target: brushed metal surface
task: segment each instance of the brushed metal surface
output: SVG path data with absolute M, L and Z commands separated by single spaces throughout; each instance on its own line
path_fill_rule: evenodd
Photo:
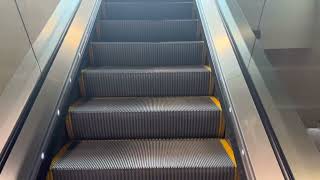
M 233 9 L 229 8 L 231 0 L 227 1 L 221 0 L 218 4 L 223 7 L 223 13 L 226 19 L 232 35 L 243 59 L 250 58 L 250 62 L 246 60 L 248 70 L 250 75 L 257 90 L 264 107 L 267 113 L 272 126 L 275 132 L 281 147 L 295 179 L 320 179 L 320 170 L 320 155 L 316 145 L 308 135 L 307 131 L 295 109 L 283 109 L 279 107 L 279 103 L 286 104 L 292 104 L 291 100 L 286 93 L 280 83 L 275 72 L 277 70 L 272 67 L 265 55 L 263 49 L 261 42 L 257 40 L 251 56 L 251 47 L 246 45 L 246 42 L 254 37 L 252 32 L 243 33 L 243 30 L 248 28 L 249 24 L 247 23 L 243 14 L 236 14 L 235 10 L 232 17 L 230 10 L 237 9 L 236 5 L 233 5 Z
M 4 157 L 6 149 L 10 146 L 6 146 L 8 139 L 12 134 L 12 132 L 17 122 L 40 75 L 40 70 L 38 66 L 37 61 L 34 55 L 22 22 L 21 20 L 14 1 L 4 0 L 0 2 L 0 22 L 1 26 L 0 41 L 0 59 L 1 57 L 0 73 L 0 146 L 1 158 Z
M 33 53 L 32 50 L 29 50 L 25 57 L 22 60 L 20 64 L 0 95 L 0 113 L 1 117 L 0 130 L 1 134 L 0 139 L 0 151 L 3 149 L 14 128 L 25 105 L 30 95 L 40 76 L 40 70 Z
M 88 39 L 88 32 L 92 28 L 101 0 L 91 0 L 89 1 L 82 1 L 73 21 L 67 33 L 54 62 L 40 91 L 32 109 L 26 121 L 7 161 L 0 175 L 0 179 L 6 180 L 35 179 L 39 167 L 41 163 L 41 154 L 48 145 L 47 139 L 52 132 L 52 127 L 55 123 L 57 111 L 61 101 L 60 96 L 66 89 L 70 88 L 69 79 L 70 78 L 74 81 L 74 77 L 69 76 L 71 71 L 74 71 L 76 65 L 83 52 L 79 52 L 79 48 L 83 50 L 83 45 Z
M 196 0 L 209 48 L 210 53 L 212 57 L 215 70 L 220 76 L 218 77 L 222 82 L 222 89 L 226 92 L 228 104 L 230 105 L 229 112 L 233 115 L 234 119 L 233 123 L 236 129 L 236 138 L 241 152 L 243 152 L 244 165 L 247 176 L 250 179 L 282 179 L 284 178 L 273 151 L 252 98 L 243 75 L 229 39 L 216 3 L 216 1 L 206 0 Z

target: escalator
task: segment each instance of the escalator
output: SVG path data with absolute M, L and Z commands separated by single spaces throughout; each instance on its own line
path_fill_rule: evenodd
M 219 99 L 215 97 L 215 78 L 208 59 L 208 52 L 194 2 L 187 0 L 107 0 L 102 2 L 99 14 L 96 20 L 93 35 L 88 45 L 88 65 L 81 70 L 79 77 L 79 85 L 80 97 L 69 108 L 65 124 L 69 141 L 56 154 L 52 159 L 46 179 L 62 180 L 80 179 L 179 179 L 183 180 L 194 179 L 238 179 L 237 164 L 231 145 L 225 133 L 226 125 Z

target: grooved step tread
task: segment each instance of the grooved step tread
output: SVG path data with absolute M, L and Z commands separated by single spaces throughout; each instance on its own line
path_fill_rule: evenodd
M 159 138 L 187 138 L 224 137 L 224 121 L 222 117 L 222 112 L 217 101 L 213 101 L 214 97 L 164 97 L 160 98 L 152 97 L 121 97 L 115 98 L 111 97 L 109 98 L 93 98 L 77 102 L 70 107 L 67 125 L 69 136 L 75 139 L 116 139 Z
M 199 39 L 199 29 L 198 31 L 199 21 L 196 19 L 187 19 L 183 20 L 101 20 L 97 21 L 96 32 L 96 41 L 119 42 L 153 42 L 176 41 L 195 41 Z
M 203 41 L 181 41 L 179 42 L 91 42 L 89 47 L 90 55 L 90 62 L 92 66 L 164 66 L 187 65 L 201 65 L 205 64 L 206 51 L 204 50 L 204 46 L 205 46 Z
M 79 180 L 90 179 L 122 179 L 131 180 L 164 179 L 187 180 L 194 180 L 198 179 L 209 180 L 216 179 L 227 180 L 235 179 L 236 175 L 236 166 L 233 155 L 227 142 L 222 139 L 184 139 L 174 140 L 132 140 L 84 141 L 76 142 L 65 148 L 60 152 L 50 168 L 50 174 L 53 179 L 75 179 Z
M 209 67 L 201 65 L 195 66 L 188 66 L 153 67 L 101 67 L 89 68 L 82 70 L 80 84 L 82 88 L 82 95 L 89 97 L 103 97 L 107 96 L 111 97 L 128 96 L 126 97 L 143 96 L 206 96 L 211 95 L 213 83 L 211 81 L 211 71 Z
M 171 2 L 154 1 L 150 2 L 103 2 L 101 6 L 102 10 L 102 19 L 191 19 L 193 14 L 192 15 L 192 11 L 194 6 L 193 2 Z

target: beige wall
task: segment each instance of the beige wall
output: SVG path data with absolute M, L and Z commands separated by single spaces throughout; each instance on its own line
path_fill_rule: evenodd
M 22 16 L 24 21 L 30 38 L 32 42 L 33 44 L 43 28 L 46 24 L 51 15 L 60 1 L 61 0 L 17 0 L 17 3 Z
M 27 31 L 31 41 L 34 43 L 40 33 L 58 4 L 61 0 L 17 0 L 18 7 L 21 13 L 23 19 L 22 23 L 17 7 L 13 0 L 0 0 L 0 31 L 1 29 L 0 38 L 0 64 L 1 62 L 0 71 L 0 95 L 6 86 L 8 82 L 12 77 L 18 68 L 27 52 L 31 50 L 27 34 L 23 26 L 23 21 L 26 26 Z M 38 64 L 34 58 L 29 64 Z
M 0 95 L 3 90 L 8 82 L 11 78 L 21 63 L 24 57 L 30 49 L 31 47 L 27 38 L 27 35 L 23 27 L 23 25 L 18 13 L 17 9 L 13 0 L 0 0 L 0 27 L 1 31 L 0 36 L 0 59 L 1 63 L 0 68 Z M 37 63 L 35 62 L 29 62 L 32 63 Z

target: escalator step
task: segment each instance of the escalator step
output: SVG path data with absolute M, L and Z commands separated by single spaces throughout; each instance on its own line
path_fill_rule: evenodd
M 125 66 L 123 65 L 132 66 L 132 65 L 139 66 L 162 66 L 185 65 L 201 65 L 205 63 L 204 45 L 203 41 L 194 41 L 190 42 L 163 42 L 159 43 L 145 42 L 121 42 L 123 43 L 113 42 L 109 43 L 105 42 L 92 42 L 90 45 L 91 65 L 98 66 Z
M 134 97 L 139 96 L 206 96 L 211 95 L 212 88 L 211 77 L 211 71 L 209 67 L 201 65 L 202 66 L 186 66 L 154 67 L 116 67 L 112 66 L 104 67 L 90 68 L 82 70 L 80 81 L 81 92 L 82 96 L 93 97 L 102 97 L 109 96 L 113 97 L 126 96 L 130 96 Z
M 121 42 L 145 42 L 150 41 L 154 42 L 177 41 L 194 41 L 198 40 L 197 35 L 198 20 L 163 20 L 159 21 L 141 20 L 102 20 L 97 22 L 97 30 L 96 41 Z
M 103 2 L 101 6 L 102 10 L 101 19 L 114 19 L 119 20 L 128 19 L 132 20 L 143 19 L 148 19 L 152 20 L 157 19 L 192 19 L 193 3 L 191 2 L 163 2 L 159 1 L 155 2 Z
M 222 113 L 219 106 L 209 97 L 165 97 L 161 98 L 145 97 L 138 98 L 134 97 L 120 97 L 116 98 L 95 98 L 79 102 L 70 107 L 67 122 L 67 127 L 69 135 L 72 139 L 135 139 L 142 138 L 146 139 L 151 138 L 194 138 L 217 137 L 219 138 L 224 136 L 224 123 L 221 115 Z
M 107 140 L 85 141 L 75 142 L 69 146 L 65 146 L 58 154 L 51 165 L 49 175 L 50 179 L 69 180 L 89 180 L 93 179 L 98 180 L 110 179 L 125 180 L 158 180 L 163 179 L 186 180 L 235 180 L 237 168 L 235 162 L 233 153 L 227 141 L 222 139 L 186 139 L 184 140 Z

